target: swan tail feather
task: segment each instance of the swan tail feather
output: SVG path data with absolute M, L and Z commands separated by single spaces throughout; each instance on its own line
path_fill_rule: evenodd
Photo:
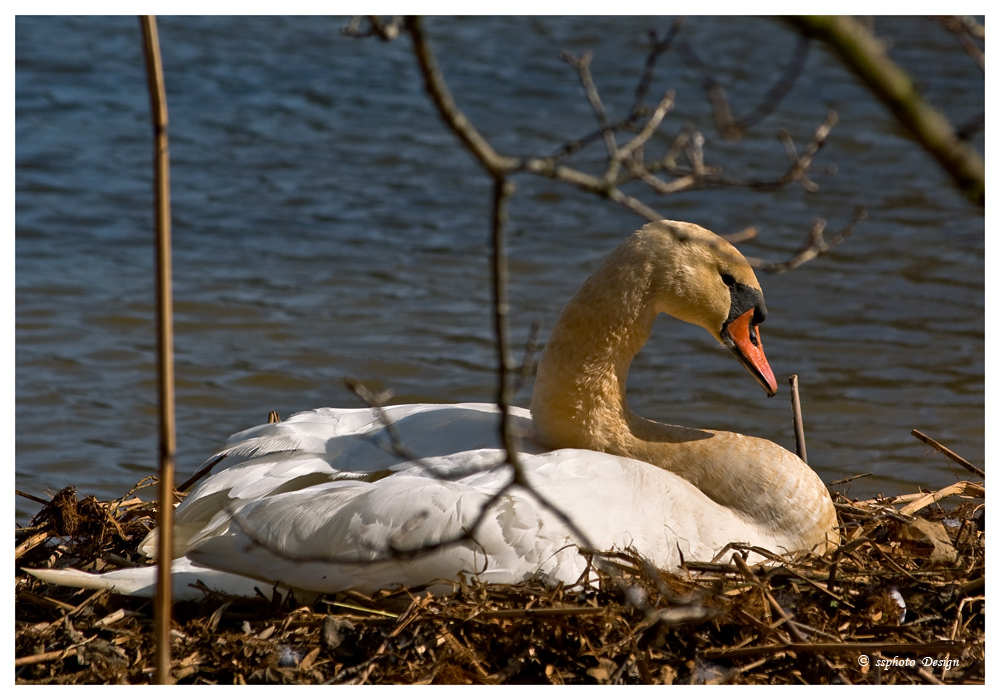
M 93 590 L 111 590 L 124 595 L 149 598 L 155 597 L 158 574 L 157 566 L 142 566 L 97 574 L 71 569 L 23 569 L 30 575 L 49 584 Z M 274 587 L 257 580 L 200 566 L 183 557 L 174 561 L 172 567 L 172 596 L 174 600 L 194 600 L 203 597 L 205 589 L 245 597 L 254 597 L 260 594 L 272 596 Z
M 112 572 L 116 575 L 88 573 L 74 569 L 23 569 L 26 573 L 44 582 L 56 585 L 93 590 L 112 590 L 127 595 L 142 595 L 138 591 L 151 587 L 155 590 L 157 576 L 155 567 L 141 567 L 133 569 Z

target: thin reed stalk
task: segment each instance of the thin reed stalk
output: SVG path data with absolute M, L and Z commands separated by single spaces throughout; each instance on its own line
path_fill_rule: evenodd
M 808 463 L 801 409 L 798 387 L 798 376 L 793 374 L 789 376 L 789 380 L 791 389 L 791 401 L 793 416 L 793 422 L 796 441 L 796 453 L 803 462 Z
M 169 184 L 168 120 L 165 88 L 156 21 L 154 16 L 140 16 L 154 135 L 154 197 L 156 240 L 156 280 L 158 359 L 159 439 L 158 582 L 155 603 L 156 668 L 155 681 L 159 684 L 171 684 L 170 628 L 171 624 L 171 568 L 173 544 L 172 522 L 174 465 L 176 447 L 175 420 L 171 270 L 171 230 Z

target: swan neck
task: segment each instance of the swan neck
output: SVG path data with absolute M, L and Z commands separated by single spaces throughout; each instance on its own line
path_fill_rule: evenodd
M 574 447 L 620 453 L 630 431 L 626 389 L 630 364 L 649 338 L 657 311 L 653 302 L 651 265 L 624 264 L 621 247 L 595 271 L 568 305 L 556 325 L 540 359 L 532 402 L 533 419 L 539 441 L 554 447 Z

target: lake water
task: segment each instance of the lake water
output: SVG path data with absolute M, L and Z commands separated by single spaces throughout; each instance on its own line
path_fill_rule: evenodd
M 488 287 L 489 181 L 441 123 L 423 89 L 407 37 L 388 43 L 344 37 L 341 18 L 160 18 L 159 23 L 170 114 L 179 481 L 235 432 L 264 421 L 272 408 L 283 415 L 318 406 L 361 406 L 342 380 L 347 375 L 396 393 L 395 402 L 490 401 L 494 395 L 494 361 Z M 740 247 L 747 254 L 779 261 L 793 255 L 817 217 L 839 230 L 862 203 L 870 215 L 837 251 L 784 275 L 760 275 L 770 314 L 761 332 L 782 393 L 769 400 L 747 373 L 702 330 L 663 317 L 630 373 L 629 397 L 636 412 L 657 420 L 759 435 L 793 448 L 786 375 L 799 374 L 810 462 L 826 481 L 872 471 L 849 487 L 854 496 L 942 487 L 965 475 L 909 435 L 917 427 L 978 465 L 984 464 L 984 216 L 823 48 L 814 44 L 803 75 L 781 107 L 741 141 L 724 141 L 716 134 L 701 86 L 675 50 L 662 56 L 649 97 L 675 87 L 678 102 L 646 153 L 659 158 L 689 121 L 705 135 L 706 160 L 735 177 L 777 177 L 788 165 L 777 131 L 788 128 L 800 150 L 831 108 L 840 118 L 810 175 L 820 189 L 811 194 L 796 184 L 771 194 L 730 187 L 659 197 L 638 187 L 628 189 L 669 218 L 694 221 L 722 234 L 757 225 L 759 238 Z M 156 468 L 157 438 L 151 194 L 151 132 L 139 28 L 135 18 L 16 18 L 16 488 L 42 496 L 70 484 L 102 498 L 117 497 Z M 560 51 L 594 51 L 592 71 L 612 119 L 628 110 L 648 46 L 647 30 L 669 28 L 669 18 L 473 18 L 427 20 L 427 30 L 459 106 L 501 152 L 545 155 L 594 128 L 594 117 L 573 70 L 557 58 Z M 601 258 L 642 222 L 635 214 L 559 183 L 522 176 L 510 208 L 511 330 L 518 347 L 538 320 L 543 342 L 562 307 Z M 737 116 L 749 112 L 781 72 L 797 41 L 785 24 L 765 19 L 690 17 L 681 33 L 725 86 Z M 875 23 L 898 60 L 957 125 L 984 111 L 984 78 L 951 36 L 924 18 L 885 18 Z M 22 523 L 38 505 L 17 497 L 16 518 Z M 575 165 L 601 168 L 601 144 Z M 530 381 L 517 396 L 521 406 L 530 402 Z

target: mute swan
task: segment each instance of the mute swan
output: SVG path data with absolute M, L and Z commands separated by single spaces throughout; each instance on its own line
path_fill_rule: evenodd
M 738 358 L 770 396 L 777 386 L 762 349 L 757 327 L 767 314 L 753 270 L 731 244 L 698 225 L 664 220 L 644 226 L 620 245 L 594 272 L 563 312 L 540 359 L 531 408 L 511 411 L 526 480 L 571 518 L 597 549 L 634 548 L 661 568 L 676 568 L 684 560 L 708 560 L 730 542 L 748 542 L 776 552 L 830 548 L 836 541 L 834 507 L 823 482 L 801 459 L 770 441 L 728 432 L 665 425 L 636 416 L 625 401 L 629 363 L 649 338 L 654 319 L 661 311 L 704 328 Z M 500 463 L 497 407 L 487 404 L 421 405 L 391 406 L 384 411 L 407 450 L 423 459 L 409 462 L 394 452 L 380 415 L 373 409 L 316 409 L 233 435 L 218 456 L 217 472 L 203 481 L 181 504 L 175 514 L 174 596 L 187 599 L 201 594 L 188 584 L 200 579 L 207 587 L 243 595 L 269 584 L 318 594 L 352 588 L 366 592 L 396 585 L 415 586 L 456 578 L 460 571 L 493 582 L 514 582 L 536 574 L 567 582 L 576 582 L 586 565 L 567 526 L 523 489 L 512 488 L 496 501 L 471 538 L 415 556 L 394 558 L 385 555 L 459 537 L 473 524 L 482 507 L 510 478 L 509 468 L 489 468 Z M 54 583 L 152 596 L 155 585 L 155 566 L 95 575 L 75 571 L 31 570 L 32 575 Z M 139 548 L 149 556 L 156 555 L 155 532 Z

